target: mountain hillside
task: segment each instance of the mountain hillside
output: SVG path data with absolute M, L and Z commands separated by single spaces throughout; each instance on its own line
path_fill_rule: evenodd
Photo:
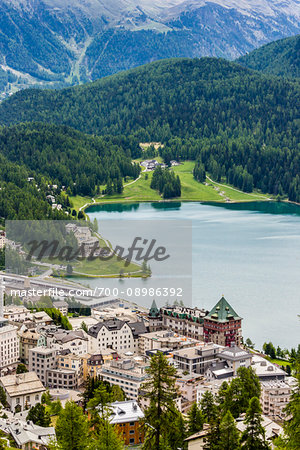
M 29 86 L 59 88 L 70 85 L 79 84 L 163 58 L 181 57 L 215 56 L 233 59 L 248 52 L 261 45 L 271 41 L 296 34 L 300 32 L 300 0 L 262 0 L 257 2 L 230 0 L 155 0 L 44 0 L 2 0 L 0 4 L 0 99 Z M 2 71 L 5 71 L 9 80 L 3 81 Z
M 33 89 L 21 91 L 0 104 L 0 124 L 6 125 L 27 121 L 51 122 L 70 126 L 87 133 L 96 134 L 135 134 L 144 139 L 150 138 L 160 140 L 165 133 L 180 136 L 200 136 L 204 134 L 216 134 L 218 130 L 228 128 L 227 133 L 234 134 L 237 128 L 243 128 L 253 131 L 257 126 L 258 120 L 264 129 L 271 123 L 284 132 L 287 120 L 292 124 L 291 118 L 297 117 L 297 103 L 300 84 L 287 81 L 269 78 L 225 60 L 213 58 L 201 59 L 171 59 L 153 63 L 81 86 L 54 91 Z
M 292 77 L 300 78 L 300 35 L 276 41 L 266 45 L 238 59 L 237 62 L 246 67 L 267 73 L 279 76 Z
M 171 160 L 194 160 L 218 182 L 225 177 L 229 183 L 249 192 L 255 187 L 266 193 L 287 197 L 291 200 L 300 202 L 299 100 L 300 94 L 300 85 L 299 81 L 268 76 L 222 59 L 204 58 L 200 59 L 172 59 L 156 62 L 99 80 L 93 83 L 55 91 L 30 89 L 21 91 L 0 104 L 0 124 L 7 125 L 26 121 L 62 124 L 93 135 L 109 135 L 99 148 L 110 149 L 110 159 L 106 159 L 108 168 L 103 170 L 103 161 L 98 158 L 95 141 L 84 144 L 88 151 L 81 151 L 82 139 L 70 147 L 70 153 L 61 154 L 67 142 L 72 142 L 71 136 L 55 138 L 55 142 L 41 124 L 33 124 L 36 137 L 35 146 L 30 143 L 20 149 L 14 138 L 15 130 L 10 127 L 10 141 L 7 140 L 4 127 L 2 153 L 11 161 L 23 161 L 31 168 L 43 172 L 48 163 L 47 174 L 59 177 L 59 182 L 72 188 L 74 181 L 82 193 L 95 191 L 97 184 L 106 181 L 105 174 L 112 169 L 111 179 L 121 179 L 123 175 L 137 176 L 130 171 L 131 165 L 125 155 L 133 157 L 138 155 L 137 142 L 163 142 L 163 149 L 160 154 L 167 163 Z M 17 133 L 22 141 L 33 134 L 27 123 Z M 111 164 L 114 159 L 122 170 L 118 173 Z M 87 176 L 82 182 L 75 173 Z M 87 180 L 92 181 L 92 186 L 86 187 Z M 32 149 L 39 153 L 33 156 Z M 42 148 L 42 155 L 38 155 Z

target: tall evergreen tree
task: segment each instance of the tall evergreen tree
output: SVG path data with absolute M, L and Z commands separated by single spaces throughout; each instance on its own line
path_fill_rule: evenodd
M 287 418 L 284 424 L 284 436 L 279 438 L 276 443 L 276 448 L 284 450 L 295 450 L 299 448 L 300 436 L 300 364 L 296 369 L 297 384 L 291 395 L 290 400 L 285 410 Z
M 113 425 L 111 425 L 108 418 L 106 418 L 101 421 L 101 424 L 97 431 L 96 435 L 94 437 L 94 450 L 120 450 L 124 449 L 124 443 L 121 437 L 116 430 Z
M 202 398 L 200 402 L 202 413 L 204 417 L 206 422 L 210 423 L 217 417 L 218 413 L 217 407 L 215 401 L 213 394 L 209 391 L 207 391 L 203 394 Z
M 241 437 L 242 449 L 247 450 L 262 450 L 270 448 L 265 439 L 265 431 L 262 425 L 262 416 L 261 418 L 262 411 L 258 397 L 253 397 L 250 401 L 249 406 L 247 410 L 245 420 L 246 428 Z
M 166 357 L 160 351 L 158 354 L 152 357 L 150 362 L 150 366 L 147 370 L 149 378 L 141 387 L 142 396 L 150 403 L 147 409 L 146 407 L 144 420 L 145 428 L 145 439 L 144 448 L 147 450 L 165 450 L 161 443 L 174 427 L 174 422 L 176 418 L 175 399 L 178 395 L 175 385 L 176 377 L 176 369 L 170 365 Z
M 34 424 L 43 427 L 49 427 L 51 423 L 50 415 L 49 414 L 46 410 L 45 406 L 38 402 L 35 406 L 30 409 L 28 414 L 26 418 L 26 420 L 32 421 Z
M 60 450 L 86 450 L 89 446 L 90 442 L 89 435 L 89 426 L 86 418 L 83 413 L 82 409 L 78 406 L 74 402 L 68 401 L 64 409 L 60 413 L 56 425 L 56 431 L 57 439 L 59 446 Z
M 201 410 L 198 406 L 196 402 L 194 402 L 188 412 L 188 431 L 189 435 L 191 435 L 202 430 L 204 422 L 204 417 Z
M 239 432 L 236 427 L 235 420 L 229 410 L 224 416 L 221 421 L 220 425 L 220 429 L 219 450 L 239 450 L 240 448 L 239 439 L 240 441 Z

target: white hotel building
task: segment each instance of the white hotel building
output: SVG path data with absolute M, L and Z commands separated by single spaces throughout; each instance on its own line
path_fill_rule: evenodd
M 5 371 L 5 369 L 17 363 L 19 359 L 19 342 L 17 334 L 17 327 L 9 324 L 7 319 L 0 318 L 0 370 L 1 376 Z

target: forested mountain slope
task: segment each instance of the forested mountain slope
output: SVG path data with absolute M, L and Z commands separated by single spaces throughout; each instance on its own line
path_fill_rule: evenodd
M 199 59 L 174 59 L 157 62 L 103 79 L 87 85 L 56 91 L 29 90 L 20 92 L 0 105 L 0 123 L 4 125 L 27 121 L 51 122 L 66 125 L 90 134 L 126 136 L 131 144 L 120 143 L 120 147 L 129 146 L 132 157 L 136 149 L 136 142 L 161 141 L 165 144 L 163 155 L 165 159 L 199 159 L 216 180 L 226 176 L 229 182 L 241 188 L 247 178 L 247 184 L 272 194 L 287 195 L 291 200 L 300 201 L 299 97 L 300 85 L 298 81 L 267 76 L 221 59 L 203 58 Z M 22 155 L 16 153 L 12 158 L 11 150 L 5 155 L 15 161 Z M 98 152 L 93 151 L 90 160 L 90 164 Z M 47 160 L 47 151 L 44 156 Z
M 299 0 L 260 0 L 260 2 L 229 0 L 124 0 L 31 0 L 0 0 L 0 69 L 4 70 L 11 80 L 5 80 L 0 74 L 0 99 L 7 97 L 11 93 L 29 86 L 46 87 L 59 87 L 82 83 L 163 58 L 213 56 L 233 59 L 271 41 L 296 34 L 300 32 L 300 12 Z
M 266 45 L 238 59 L 237 62 L 246 67 L 264 72 L 265 73 L 293 78 L 294 77 L 300 78 L 300 35 L 279 40 Z
M 68 210 L 68 203 L 66 195 L 94 195 L 100 185 L 106 185 L 109 179 L 121 192 L 122 186 L 122 178 L 126 176 L 136 178 L 141 170 L 138 166 L 131 163 L 131 158 L 137 156 L 140 151 L 137 140 L 123 137 L 98 137 L 88 136 L 67 127 L 37 123 L 0 128 L 0 217 L 14 219 L 66 218 L 64 211 L 53 211 L 46 199 L 47 195 L 52 194 L 50 186 L 54 184 L 57 188 L 54 193 L 57 201 Z M 60 195 L 61 186 L 64 186 L 64 194 Z
M 239 135 L 243 133 L 256 133 L 259 128 L 263 134 L 269 130 L 265 138 L 269 142 L 278 138 L 279 132 L 289 138 L 289 130 L 296 133 L 295 120 L 298 113 L 299 83 L 265 76 L 224 60 L 211 58 L 201 59 L 174 59 L 157 62 L 106 78 L 87 85 L 57 91 L 45 90 L 28 90 L 19 92 L 0 105 L 0 124 L 5 125 L 27 121 L 50 122 L 67 125 L 87 133 L 137 135 L 142 139 L 152 139 L 163 140 L 174 135 L 184 137 L 209 137 L 224 132 L 228 135 Z

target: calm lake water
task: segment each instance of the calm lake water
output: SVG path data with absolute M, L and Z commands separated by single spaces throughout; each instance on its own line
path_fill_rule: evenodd
M 131 220 L 133 228 L 138 221 L 184 221 L 192 225 L 192 270 L 192 291 L 184 301 L 195 306 L 211 309 L 223 294 L 236 311 L 243 319 L 243 334 L 245 338 L 250 337 L 259 348 L 266 341 L 272 341 L 274 345 L 289 348 L 299 344 L 300 285 L 300 207 L 288 204 L 259 202 L 243 204 L 204 204 L 193 202 L 189 203 L 146 203 L 127 205 L 106 205 L 89 207 L 88 213 L 91 220 L 98 219 L 100 229 L 110 230 L 109 220 L 117 220 L 121 225 L 123 220 Z M 153 270 L 152 280 L 132 280 L 135 286 L 147 286 L 148 282 L 160 287 L 160 275 Z M 88 279 L 88 285 L 93 286 L 118 286 L 119 280 Z M 132 299 L 142 305 L 149 307 L 150 299 L 141 297 Z M 167 240 L 172 230 L 167 232 L 168 227 L 161 227 L 161 232 Z M 187 254 L 184 266 L 189 267 Z M 176 268 L 174 268 L 174 278 L 178 279 Z M 158 304 L 162 305 L 166 301 L 158 299 Z M 171 277 L 173 267 L 169 268 Z

